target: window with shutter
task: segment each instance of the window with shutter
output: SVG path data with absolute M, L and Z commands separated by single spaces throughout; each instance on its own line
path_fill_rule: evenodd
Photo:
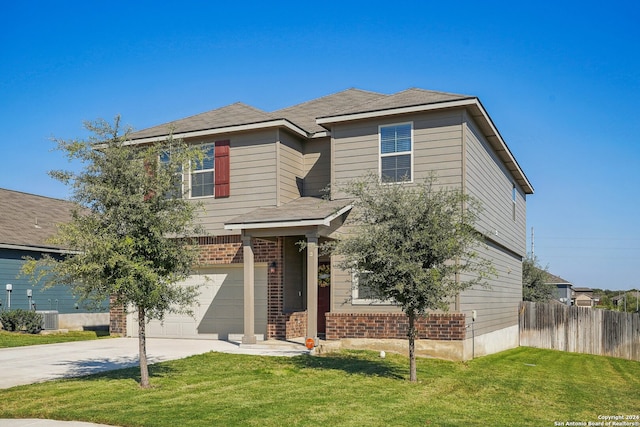
M 205 197 L 214 195 L 214 144 L 202 145 L 203 155 L 203 159 L 191 162 L 191 177 L 190 194 L 191 198 Z

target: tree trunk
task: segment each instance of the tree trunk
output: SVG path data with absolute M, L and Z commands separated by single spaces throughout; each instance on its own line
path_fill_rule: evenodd
M 409 347 L 410 373 L 410 382 L 417 382 L 416 358 L 415 357 L 415 338 L 416 334 L 415 325 L 415 312 L 408 312 L 409 327 L 408 331 Z
M 149 378 L 147 357 L 146 350 L 146 319 L 145 308 L 138 306 L 138 315 L 139 337 L 139 355 L 140 377 L 140 384 L 141 388 L 150 388 Z

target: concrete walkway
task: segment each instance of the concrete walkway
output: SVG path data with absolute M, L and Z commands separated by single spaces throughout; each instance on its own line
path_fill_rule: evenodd
M 138 365 L 138 338 L 113 338 L 97 340 L 0 349 L 0 364 L 2 371 L 0 378 L 0 389 L 57 379 L 81 376 L 105 371 L 125 368 Z M 245 346 L 238 343 L 214 340 L 167 339 L 148 338 L 147 343 L 147 355 L 150 364 L 183 358 L 212 351 L 229 353 L 271 356 L 293 356 L 310 353 L 302 343 L 277 341 L 267 341 L 252 345 Z M 80 427 L 97 426 L 90 423 L 24 419 L 0 419 L 0 427 Z

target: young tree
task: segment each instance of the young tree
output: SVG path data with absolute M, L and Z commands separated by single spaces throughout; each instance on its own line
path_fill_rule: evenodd
M 546 302 L 554 298 L 555 294 L 555 286 L 547 282 L 549 274 L 546 268 L 540 266 L 536 257 L 529 255 L 523 260 L 522 266 L 523 290 L 523 301 Z
M 396 184 L 380 183 L 376 177 L 370 175 L 347 186 L 346 192 L 355 198 L 352 216 L 353 228 L 345 237 L 334 244 L 333 253 L 341 256 L 340 268 L 352 270 L 358 279 L 358 288 L 366 287 L 368 294 L 379 300 L 390 300 L 400 306 L 408 318 L 408 333 L 410 364 L 410 381 L 417 381 L 415 354 L 416 318 L 431 310 L 447 310 L 452 300 L 462 291 L 476 285 L 486 285 L 486 278 L 494 272 L 491 263 L 479 255 L 476 249 L 484 238 L 473 228 L 480 207 L 478 201 L 458 190 L 442 188 L 436 190 L 436 178 L 432 177 L 419 184 L 400 183 Z
M 79 172 L 57 170 L 50 172 L 51 176 L 72 188 L 72 199 L 78 206 L 71 222 L 60 226 L 53 242 L 74 252 L 59 261 L 48 256 L 38 261 L 30 260 L 24 269 L 37 280 L 44 278 L 46 285 L 69 284 L 80 298 L 91 301 L 103 301 L 110 296 L 115 304 L 134 307 L 138 314 L 140 385 L 144 388 L 150 387 L 146 351 L 146 323 L 152 319 L 162 319 L 169 312 L 190 313 L 189 307 L 197 293 L 197 288 L 180 286 L 176 284 L 187 277 L 197 256 L 197 247 L 188 237 L 198 235 L 200 231 L 194 220 L 197 207 L 175 192 L 181 187 L 181 168 L 185 161 L 202 159 L 201 154 L 182 143 L 171 139 L 141 147 L 128 144 L 129 130 L 120 133 L 119 116 L 113 126 L 102 120 L 84 125 L 93 135 L 84 140 L 54 140 L 70 161 L 80 161 L 84 168 Z

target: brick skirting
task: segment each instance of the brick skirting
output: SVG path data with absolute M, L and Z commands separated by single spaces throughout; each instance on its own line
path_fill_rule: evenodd
M 291 339 L 301 337 L 306 337 L 307 327 L 307 314 L 306 310 L 301 312 L 297 312 L 289 313 L 285 316 L 289 317 L 286 321 L 286 335 L 285 339 Z
M 408 317 L 402 313 L 326 313 L 326 339 L 331 340 L 346 338 L 402 339 L 407 338 L 408 324 Z M 449 341 L 465 340 L 465 315 L 460 313 L 445 313 L 443 314 L 430 314 L 416 318 L 417 339 L 425 339 Z

